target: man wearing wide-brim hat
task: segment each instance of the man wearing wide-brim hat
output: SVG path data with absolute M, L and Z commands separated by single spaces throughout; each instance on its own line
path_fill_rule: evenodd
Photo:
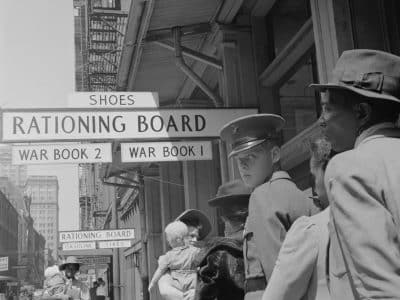
M 329 83 L 311 85 L 323 93 L 321 101 L 322 109 L 320 124 L 326 136 L 331 143 L 334 150 L 342 153 L 334 157 L 328 165 L 325 176 L 325 183 L 331 208 L 330 287 L 332 299 L 351 299 L 342 295 L 352 294 L 352 299 L 400 299 L 400 130 L 395 126 L 400 110 L 400 57 L 380 51 L 359 49 L 343 52 L 334 69 L 332 79 Z
M 90 295 L 88 286 L 83 282 L 79 280 L 75 277 L 76 274 L 79 270 L 81 264 L 75 256 L 69 256 L 64 262 L 59 265 L 60 271 L 64 271 L 67 280 L 65 292 L 66 295 L 70 296 L 70 299 L 79 300 L 90 300 Z
M 257 114 L 236 119 L 224 126 L 220 133 L 221 139 L 226 142 L 231 149 L 229 156 L 235 158 L 243 182 L 249 187 L 254 189 L 249 199 L 249 210 L 244 232 L 244 253 L 246 281 L 245 286 L 245 299 L 261 299 L 264 290 L 271 275 L 281 246 L 286 234 L 290 227 L 297 218 L 304 215 L 308 216 L 317 211 L 312 202 L 305 194 L 296 187 L 287 172 L 281 170 L 280 161 L 279 132 L 283 128 L 285 121 L 281 116 L 273 114 Z

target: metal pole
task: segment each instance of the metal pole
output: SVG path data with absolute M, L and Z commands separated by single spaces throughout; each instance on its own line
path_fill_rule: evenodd
M 120 300 L 120 268 L 119 253 L 119 249 L 114 247 L 113 252 L 113 288 L 114 300 Z M 117 203 L 117 199 L 115 191 L 115 188 L 113 188 L 113 194 L 112 192 L 113 197 L 112 202 L 112 210 L 111 229 L 118 229 L 118 218 Z

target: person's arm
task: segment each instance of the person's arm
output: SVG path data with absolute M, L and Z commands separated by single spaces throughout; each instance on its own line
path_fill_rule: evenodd
M 281 300 L 286 299 L 295 300 L 302 299 L 306 293 L 318 258 L 318 237 L 313 224 L 309 221 L 307 217 L 302 217 L 295 222 L 287 234 L 282 246 L 275 266 L 263 296 L 262 300 Z
M 165 273 L 165 269 L 157 268 L 157 269 L 154 274 L 149 284 L 148 290 L 150 291 L 159 280 L 164 273 Z
M 386 184 L 385 179 L 379 178 L 379 166 L 372 160 L 354 153 L 345 153 L 334 158 L 329 165 L 325 177 L 325 181 L 331 206 L 331 216 L 342 253 L 347 265 L 348 276 L 353 285 L 353 289 L 360 299 L 400 299 L 400 253 L 399 228 L 390 212 L 386 207 L 384 189 L 382 185 Z

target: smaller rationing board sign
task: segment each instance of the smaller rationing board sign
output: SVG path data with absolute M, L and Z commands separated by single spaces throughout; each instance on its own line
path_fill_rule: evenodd
M 62 250 L 91 250 L 96 249 L 96 242 L 70 242 L 68 243 L 63 243 L 62 246 Z
M 8 271 L 9 267 L 9 259 L 6 255 L 6 257 L 0 257 L 0 271 Z
M 105 163 L 112 162 L 112 147 L 111 143 L 87 143 L 85 144 L 76 143 L 72 144 L 44 144 L 12 145 L 12 162 L 14 165 L 31 164 L 63 164 L 98 163 Z
M 133 143 L 121 143 L 121 162 L 151 162 L 174 161 L 197 160 L 212 160 L 212 146 L 211 141 L 179 141 L 181 142 L 172 141 L 170 142 L 155 142 Z
M 93 108 L 157 108 L 159 105 L 159 100 L 158 93 L 154 92 L 76 92 L 69 95 L 68 100 L 68 107 Z

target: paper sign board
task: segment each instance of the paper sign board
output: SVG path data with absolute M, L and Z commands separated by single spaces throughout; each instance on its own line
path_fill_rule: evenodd
M 109 230 L 87 231 L 59 231 L 59 242 L 63 243 L 64 242 L 74 242 L 95 241 L 118 240 L 134 239 L 134 229 L 119 229 L 115 230 Z
M 8 271 L 9 268 L 8 257 L 0 257 L 0 271 Z
M 31 145 L 13 145 L 12 150 L 12 164 L 16 165 L 29 164 L 59 164 L 72 163 L 76 164 L 83 163 L 99 163 L 112 162 L 112 147 L 111 143 L 95 143 L 91 144 L 53 144 Z
M 126 248 L 131 246 L 131 241 L 129 240 L 116 240 L 114 241 L 102 241 L 98 243 L 100 249 L 113 248 Z
M 77 258 L 79 263 L 83 264 L 92 265 L 107 264 L 111 262 L 111 261 L 110 257 L 106 256 L 86 256 L 84 257 L 79 257 Z
M 96 249 L 96 242 L 72 242 L 68 243 L 63 243 L 62 245 L 62 249 L 65 250 L 89 250 Z
M 212 145 L 210 141 L 194 141 L 196 142 L 187 141 L 185 142 L 161 142 L 139 143 L 121 143 L 121 162 L 136 162 L 167 161 L 201 160 L 212 160 Z
M 12 142 L 58 141 L 89 140 L 132 139 L 147 140 L 156 139 L 218 137 L 220 129 L 227 123 L 237 118 L 256 113 L 257 109 L 222 109 L 171 109 L 125 110 L 121 111 L 113 110 L 99 110 L 95 111 L 81 110 L 2 110 L 2 142 Z
M 76 92 L 69 95 L 68 99 L 68 103 L 69 107 L 92 108 L 157 108 L 159 105 L 159 100 L 158 93 L 154 92 Z

